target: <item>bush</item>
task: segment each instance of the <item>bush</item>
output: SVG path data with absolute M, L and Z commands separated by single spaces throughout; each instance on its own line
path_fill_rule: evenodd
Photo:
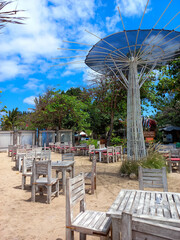
M 154 151 L 155 152 L 149 152 L 148 156 L 145 158 L 141 160 L 135 161 L 130 161 L 126 160 L 124 163 L 123 161 L 120 171 L 121 174 L 125 174 L 129 176 L 132 173 L 136 174 L 137 178 L 138 176 L 138 167 L 141 166 L 144 168 L 155 169 L 161 169 L 161 168 L 166 166 L 165 158 L 160 154 L 158 152 Z
M 127 140 L 125 139 L 123 139 L 119 137 L 115 137 L 111 138 L 111 145 L 116 146 L 122 145 L 123 148 L 126 147 L 127 143 Z
M 84 140 L 80 141 L 81 145 L 82 143 L 86 143 L 89 147 L 89 145 L 95 145 L 95 148 L 98 148 L 98 140 L 94 139 L 90 139 L 88 140 Z

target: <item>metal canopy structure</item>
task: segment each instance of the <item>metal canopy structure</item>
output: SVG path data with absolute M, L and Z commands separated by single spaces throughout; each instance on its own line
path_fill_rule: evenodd
M 127 90 L 127 151 L 128 159 L 133 159 L 138 160 L 138 159 L 146 156 L 146 154 L 141 117 L 140 90 L 147 77 L 142 77 L 145 71 L 150 73 L 158 65 L 165 65 L 169 61 L 180 54 L 180 32 L 168 30 L 150 29 L 146 30 L 135 30 L 119 32 L 108 36 L 102 39 L 93 46 L 86 57 L 85 62 L 91 69 L 107 76 L 116 76 L 117 78 Z
M 140 89 L 150 74 L 156 66 L 165 65 L 176 57 L 180 56 L 180 32 L 175 31 L 180 27 L 180 25 L 172 30 L 164 30 L 179 14 L 179 12 L 161 29 L 154 29 L 172 2 L 174 0 L 171 0 L 155 24 L 151 29 L 141 29 L 142 22 L 149 2 L 149 0 L 147 0 L 144 12 L 138 30 L 126 30 L 123 21 L 121 14 L 120 9 L 118 8 L 124 31 L 118 32 L 110 35 L 104 38 L 101 38 L 88 31 L 88 33 L 98 38 L 99 40 L 95 45 L 66 41 L 64 42 L 78 44 L 92 47 L 85 58 L 85 63 L 89 67 L 95 71 L 106 76 L 115 76 L 122 84 L 127 91 L 127 154 L 129 160 L 137 160 L 146 156 L 146 152 L 142 126 L 140 96 Z M 60 49 L 65 50 L 74 51 L 78 52 L 87 51 L 80 49 Z M 84 61 L 74 61 L 63 64 L 57 64 L 61 66 L 68 64 L 84 62 Z M 83 56 L 74 56 L 70 57 L 60 57 L 65 58 L 85 57 Z

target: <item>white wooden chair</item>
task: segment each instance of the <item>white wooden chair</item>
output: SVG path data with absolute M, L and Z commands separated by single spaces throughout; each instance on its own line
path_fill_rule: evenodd
M 144 188 L 163 188 L 164 192 L 168 192 L 167 178 L 166 171 L 166 167 L 164 167 L 161 169 L 153 169 L 143 168 L 140 166 L 138 170 L 139 180 L 139 188 L 140 190 L 144 190 Z
M 171 226 L 167 224 L 163 224 L 159 223 L 156 221 L 149 221 L 138 218 L 134 218 L 131 214 L 123 212 L 122 214 L 122 218 L 121 239 L 124 240 L 173 240 L 179 240 L 180 238 L 180 229 L 179 227 Z
M 23 159 L 22 170 L 22 189 L 24 190 L 26 183 L 26 177 L 30 177 L 30 185 L 32 185 L 32 172 L 33 160 L 32 158 L 28 158 L 24 157 Z
M 34 159 L 33 163 L 32 174 L 32 186 L 31 197 L 31 201 L 35 202 L 36 189 L 40 190 L 39 189 L 40 186 L 41 190 L 40 193 L 44 193 L 42 191 L 42 187 L 45 187 L 47 190 L 47 203 L 49 204 L 51 201 L 51 197 L 55 195 L 58 197 L 59 195 L 59 182 L 58 178 L 52 178 L 51 173 L 52 172 L 51 165 L 51 161 L 35 161 Z M 53 193 L 52 188 L 53 185 L 57 186 L 56 187 L 55 191 Z M 44 177 L 45 176 L 47 177 Z
M 105 212 L 101 212 L 89 210 L 86 210 L 85 205 L 85 192 L 84 175 L 83 173 L 73 178 L 68 178 L 67 180 L 66 189 L 67 187 L 66 194 L 66 240 L 73 240 L 74 238 L 74 231 L 76 231 L 80 233 L 80 240 L 86 240 L 86 235 L 92 235 L 100 237 L 101 240 L 109 239 L 109 234 L 111 223 L 111 218 L 107 217 Z M 73 215 L 73 208 L 77 208 L 76 204 L 80 204 L 80 212 L 75 218 Z
M 48 150 L 42 150 L 40 156 L 40 160 L 51 160 L 51 150 L 50 149 Z
M 115 162 L 117 162 L 120 158 L 122 162 L 123 159 L 122 154 L 122 146 L 115 146 L 114 149 Z
M 95 149 L 95 145 L 89 145 L 89 149 L 88 152 L 90 161 L 91 161 L 94 155 L 94 151 L 93 150 Z
M 105 153 L 104 151 L 102 154 L 103 158 L 103 162 L 104 161 L 108 163 L 111 161 L 114 162 L 114 147 L 107 147 L 107 152 Z
M 94 194 L 94 190 L 96 190 L 96 164 L 97 160 L 95 156 L 93 156 L 92 163 L 92 167 L 90 172 L 86 172 L 84 173 L 85 181 L 85 185 L 89 185 L 91 186 L 90 190 L 91 188 L 91 194 Z
M 170 149 L 169 154 L 168 161 L 168 165 L 170 173 L 172 173 L 172 169 L 174 166 L 179 168 L 178 169 L 180 172 L 180 149 Z

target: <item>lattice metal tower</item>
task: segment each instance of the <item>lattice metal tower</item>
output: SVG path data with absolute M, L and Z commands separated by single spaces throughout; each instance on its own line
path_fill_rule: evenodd
M 127 151 L 128 159 L 132 160 L 137 160 L 146 156 L 146 152 L 142 126 L 140 96 L 140 89 L 150 73 L 151 73 L 156 66 L 164 65 L 169 61 L 180 55 L 180 32 L 175 31 L 179 26 L 172 30 L 164 30 L 168 25 L 179 13 L 179 12 L 165 25 L 163 29 L 155 29 L 155 27 L 170 5 L 172 0 L 170 2 L 152 29 L 140 29 L 146 10 L 149 0 L 148 0 L 138 30 L 125 30 L 120 10 L 119 11 L 124 30 L 110 35 L 102 39 L 90 32 L 89 33 L 99 38 L 99 42 L 93 45 L 86 57 L 85 62 L 90 68 L 99 73 L 109 76 L 115 76 L 127 90 Z

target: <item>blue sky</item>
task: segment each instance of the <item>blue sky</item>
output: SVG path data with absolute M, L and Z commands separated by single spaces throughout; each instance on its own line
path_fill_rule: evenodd
M 7 7 L 3 10 L 15 9 L 18 1 L 18 9 L 27 10 L 19 15 L 27 17 L 24 25 L 14 25 L 8 24 L 2 31 L 0 38 L 1 53 L 0 58 L 0 89 L 2 92 L 0 99 L 2 105 L 6 105 L 8 110 L 18 107 L 19 111 L 26 111 L 34 106 L 33 98 L 45 92 L 48 87 L 59 88 L 63 90 L 67 90 L 71 87 L 77 87 L 86 86 L 87 82 L 92 76 L 92 70 L 88 69 L 83 62 L 76 64 L 71 64 L 63 66 L 53 66 L 55 65 L 73 61 L 77 61 L 85 59 L 86 51 L 81 52 L 58 50 L 58 48 L 79 49 L 90 50 L 91 46 L 80 45 L 63 42 L 65 40 L 94 45 L 99 39 L 85 31 L 85 29 L 93 33 L 102 38 L 115 32 L 122 31 L 123 27 L 117 9 L 117 5 L 120 8 L 126 30 L 138 29 L 145 7 L 147 0 L 50 0 L 18 0 Z M 164 11 L 170 0 L 150 0 L 141 28 L 146 29 L 152 28 Z M 180 4 L 179 0 L 173 0 L 166 12 L 155 28 L 157 29 L 162 28 L 167 24 L 180 9 Z M 174 29 L 179 25 L 180 19 L 179 15 L 164 29 Z M 52 59 L 60 57 L 67 57 L 85 56 L 81 58 L 77 57 L 66 59 Z

